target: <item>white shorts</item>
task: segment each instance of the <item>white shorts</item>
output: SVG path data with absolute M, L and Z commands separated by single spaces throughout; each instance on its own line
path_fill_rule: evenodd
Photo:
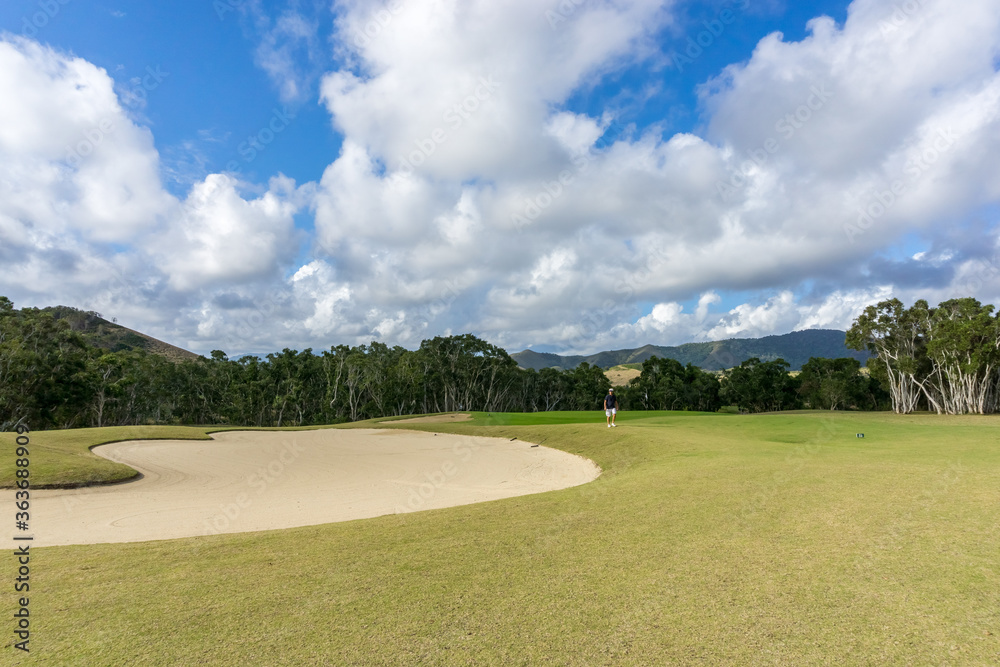
M 616 415 L 617 410 L 616 408 L 612 408 L 610 409 L 606 409 L 606 416 L 609 417 Z

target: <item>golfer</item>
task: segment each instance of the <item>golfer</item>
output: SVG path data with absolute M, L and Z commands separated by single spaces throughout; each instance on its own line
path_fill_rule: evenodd
M 609 393 L 604 399 L 604 406 L 606 414 L 608 427 L 616 427 L 615 420 L 618 406 L 617 399 L 614 394 L 613 389 L 609 389 Z

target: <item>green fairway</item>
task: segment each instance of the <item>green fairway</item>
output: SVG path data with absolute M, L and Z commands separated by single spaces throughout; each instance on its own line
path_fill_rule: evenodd
M 1000 663 L 1000 418 L 805 412 L 745 416 L 690 413 L 621 413 L 616 430 L 606 428 L 603 413 L 476 414 L 469 422 L 389 424 L 385 427 L 518 438 L 590 457 L 605 471 L 597 481 L 576 488 L 467 506 L 297 529 L 155 542 L 32 550 L 30 663 L 59 665 L 288 664 L 672 665 L 984 665 Z M 108 440 L 155 436 L 140 428 L 34 433 L 33 448 L 49 448 L 49 466 L 70 461 L 76 472 L 45 471 L 65 483 L 89 472 L 88 447 Z M 155 437 L 205 437 L 206 428 L 165 429 Z M 9 631 L 2 663 L 22 660 Z M 9 583 L 0 599 L 8 611 L 17 605 Z M 0 434 L 3 451 L 12 452 L 13 435 Z
M 500 426 L 515 425 L 519 426 L 538 425 L 583 424 L 594 424 L 605 418 L 603 412 L 567 411 L 553 411 L 549 412 L 523 413 L 473 413 L 476 425 L 493 426 Z M 619 412 L 617 418 L 618 423 L 631 422 L 645 422 L 667 416 L 674 418 L 682 418 L 688 416 L 701 416 L 714 415 L 714 413 L 654 411 L 645 411 L 641 412 Z

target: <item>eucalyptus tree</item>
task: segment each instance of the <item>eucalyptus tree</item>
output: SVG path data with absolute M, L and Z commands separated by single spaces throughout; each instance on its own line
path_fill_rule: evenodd
M 933 405 L 939 413 L 957 414 L 968 413 L 986 414 L 996 411 L 998 372 L 1000 365 L 1000 325 L 993 314 L 993 305 L 983 305 L 974 298 L 961 298 L 943 302 L 929 314 L 929 337 L 925 351 L 934 368 L 927 380 L 927 391 L 935 398 Z
M 0 430 L 12 428 L 19 423 L 28 423 L 34 428 L 79 426 L 85 420 L 89 399 L 86 374 L 87 347 L 81 337 L 70 329 L 69 324 L 35 308 L 15 310 L 11 301 L 5 297 L 0 297 L 0 426 Z
M 392 415 L 414 414 L 423 401 L 423 382 L 419 371 L 420 365 L 418 355 L 403 348 L 394 347 L 395 361 L 390 370 L 390 381 L 394 387 L 390 409 Z
M 573 383 L 571 374 L 556 368 L 544 368 L 538 372 L 537 379 L 532 397 L 534 403 L 541 411 L 552 411 L 558 409 L 569 401 Z
M 866 405 L 869 379 L 862 374 L 860 361 L 852 358 L 842 358 L 832 359 L 811 357 L 807 363 L 803 365 L 798 377 L 800 384 L 798 391 L 810 408 L 835 410 Z
M 686 396 L 685 409 L 710 412 L 718 410 L 721 406 L 720 393 L 721 388 L 719 378 L 714 374 L 703 370 L 690 363 L 685 366 L 685 392 Z
M 750 358 L 726 373 L 721 382 L 720 396 L 721 400 L 749 412 L 776 411 L 794 409 L 799 406 L 797 394 L 798 382 L 788 374 L 789 364 L 782 359 L 762 363 L 759 358 Z
M 611 387 L 611 383 L 600 366 L 591 366 L 588 362 L 583 362 L 567 374 L 571 384 L 570 395 L 570 404 L 564 409 L 579 410 L 593 410 L 598 409 L 603 405 L 603 400 Z
M 217 423 L 208 407 L 203 397 L 194 397 L 207 388 L 202 376 L 178 379 L 190 374 L 192 369 L 187 364 L 177 365 L 158 356 L 141 351 L 123 350 L 109 352 L 93 348 L 87 367 L 91 401 L 88 423 L 94 426 L 135 425 L 168 421 L 177 409 L 185 412 L 184 420 L 190 422 Z
M 241 369 L 242 383 L 240 389 L 234 397 L 234 402 L 238 408 L 239 420 L 243 425 L 258 426 L 270 425 L 270 410 L 272 399 L 269 394 L 266 364 L 254 354 L 240 357 L 239 362 Z
M 271 398 L 272 412 L 271 422 L 277 427 L 290 422 L 299 425 L 314 423 L 322 407 L 323 383 L 321 377 L 321 360 L 312 353 L 311 347 L 299 352 L 286 348 L 279 353 L 267 355 L 267 374 L 270 381 L 268 389 Z
M 365 371 L 366 361 L 364 348 L 352 348 L 347 354 L 344 361 L 344 368 L 343 385 L 346 391 L 345 397 L 350 421 L 356 421 L 360 419 L 361 411 L 367 399 L 366 390 L 369 379 Z
M 868 349 L 875 356 L 868 362 L 873 376 L 882 379 L 889 390 L 894 411 L 901 413 L 913 412 L 924 398 L 928 408 L 941 414 L 988 413 L 996 412 L 1000 377 L 1000 326 L 991 305 L 984 305 L 972 297 L 944 301 L 936 308 L 930 308 L 926 301 L 919 300 L 907 310 L 897 298 L 866 308 L 847 333 L 847 346 L 856 349 Z
M 437 337 L 422 342 L 418 351 L 425 375 L 425 406 L 430 407 L 432 401 L 434 411 L 448 412 L 458 410 L 499 410 L 507 401 L 516 385 L 517 375 L 517 363 L 502 349 L 470 334 L 465 334 L 457 336 Z
M 719 382 L 715 376 L 691 364 L 683 365 L 677 360 L 653 356 L 643 362 L 639 377 L 633 379 L 624 395 L 625 402 L 630 406 L 634 404 L 642 409 L 715 411 L 719 406 Z
M 327 416 L 327 422 L 331 423 L 344 420 L 347 403 L 345 380 L 348 357 L 351 353 L 351 348 L 346 345 L 336 345 L 323 352 L 321 362 L 324 387 L 324 412 Z
M 931 371 L 926 357 L 927 329 L 930 320 L 927 301 L 918 300 L 911 309 L 906 309 L 900 300 L 894 298 L 866 308 L 853 324 L 846 336 L 846 347 L 856 350 L 867 350 L 874 356 L 867 363 L 874 376 L 882 380 L 889 391 L 894 413 L 909 413 L 918 407 L 922 392 L 933 402 L 933 395 L 927 395 L 925 381 Z

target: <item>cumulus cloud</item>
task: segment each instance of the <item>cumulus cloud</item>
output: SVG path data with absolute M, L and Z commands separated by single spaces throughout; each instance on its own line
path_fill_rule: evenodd
M 419 166 L 423 173 L 454 179 L 512 177 L 547 173 L 559 151 L 558 141 L 544 131 L 553 104 L 561 104 L 574 89 L 614 63 L 633 58 L 637 44 L 651 39 L 657 27 L 668 19 L 659 1 L 628 0 L 580 6 L 554 30 L 536 1 L 441 3 L 430 0 L 401 3 L 341 2 L 337 34 L 349 66 L 326 76 L 321 92 L 336 127 L 394 170 L 410 164 L 415 150 L 426 153 Z
M 650 313 L 630 322 L 623 322 L 596 336 L 594 341 L 605 349 L 640 346 L 652 342 L 661 345 L 676 345 L 693 342 L 755 337 L 808 329 L 847 329 L 866 306 L 891 297 L 893 293 L 892 286 L 881 286 L 869 289 L 850 291 L 835 291 L 821 300 L 811 302 L 797 297 L 788 289 L 760 302 L 740 304 L 722 313 L 712 308 L 721 302 L 721 297 L 712 290 L 701 294 L 693 311 L 687 312 L 682 304 L 675 302 L 661 302 L 653 306 Z M 574 347 L 573 351 L 585 352 L 591 342 L 584 346 Z
M 478 308 L 456 298 L 452 322 L 468 322 L 490 337 L 516 346 L 538 341 L 570 350 L 625 339 L 761 335 L 797 328 L 850 325 L 850 313 L 893 289 L 865 287 L 863 274 L 908 280 L 899 268 L 879 268 L 879 253 L 915 225 L 933 236 L 935 224 L 995 201 L 999 193 L 985 166 L 998 141 L 995 57 L 999 45 L 997 0 L 977 0 L 968 13 L 927 6 L 901 16 L 892 2 L 857 0 L 842 27 L 822 16 L 811 21 L 806 39 L 788 43 L 779 33 L 764 38 L 746 63 L 729 67 L 702 88 L 707 134 L 615 136 L 601 143 L 611 110 L 596 118 L 560 107 L 572 91 L 600 80 L 602 72 L 641 52 L 652 27 L 670 22 L 660 7 L 640 2 L 580 6 L 553 30 L 524 4 L 457 7 L 422 2 L 381 6 L 346 4 L 339 24 L 347 67 L 326 77 L 321 91 L 335 126 L 347 136 L 343 154 L 324 175 L 316 218 L 321 247 L 351 276 L 379 286 L 371 295 L 382 304 L 414 309 L 440 291 L 444 276 L 462 272 L 461 293 L 483 295 Z M 741 291 L 751 289 L 776 291 L 764 304 L 744 304 L 712 320 L 705 302 L 696 313 L 682 313 L 676 303 L 715 290 Z M 819 276 L 833 289 L 832 297 L 816 300 L 801 285 Z M 615 27 L 580 51 L 576 46 L 597 20 Z M 659 303 L 648 316 L 630 320 L 642 301 Z M 496 91 L 476 96 L 484 76 L 496 78 Z M 381 282 L 387 274 L 404 278 L 398 291 Z M 498 58 L 494 43 L 514 44 Z M 975 39 L 962 38 L 973 22 Z
M 148 252 L 158 259 L 158 266 L 165 272 L 170 287 L 183 291 L 214 285 L 267 277 L 292 258 L 296 249 L 293 218 L 297 208 L 294 202 L 295 186 L 291 179 L 281 177 L 273 179 L 269 190 L 257 199 L 246 201 L 237 190 L 237 183 L 229 176 L 214 174 L 193 187 L 180 212 L 163 234 L 151 237 Z
M 972 165 L 985 166 L 999 143 L 997 99 L 1000 83 L 995 67 L 1000 21 L 995 0 L 976 0 L 957 12 L 939 3 L 910 3 L 905 6 L 880 0 L 855 0 L 843 27 L 824 16 L 809 22 L 810 33 L 802 42 L 785 42 L 778 33 L 761 40 L 747 64 L 731 66 L 703 88 L 704 103 L 710 115 L 708 136 L 728 149 L 731 177 L 724 183 L 734 205 L 742 204 L 744 219 L 756 221 L 767 214 L 773 232 L 790 223 L 779 216 L 823 208 L 826 214 L 797 217 L 795 229 L 838 247 L 864 244 L 859 250 L 895 240 L 901 232 L 931 225 L 945 215 L 956 216 L 998 196 L 995 185 L 972 176 Z
M 24 225 L 28 237 L 41 243 L 44 236 L 74 234 L 97 241 L 122 241 L 143 229 L 168 211 L 171 201 L 158 182 L 158 159 L 149 130 L 133 124 L 114 93 L 112 81 L 105 71 L 82 59 L 68 57 L 26 39 L 14 37 L 0 42 L 0 95 L 5 101 L 0 110 L 0 213 Z
M 621 130 L 618 108 L 572 109 L 573 94 L 596 88 L 627 65 L 642 68 L 658 61 L 656 35 L 671 24 L 670 3 L 630 0 L 576 4 L 553 19 L 535 0 L 380 3 L 346 0 L 336 5 L 333 45 L 339 66 L 321 77 L 318 93 L 343 150 L 316 182 L 300 188 L 281 176 L 258 188 L 213 174 L 179 200 L 163 193 L 150 131 L 122 113 L 108 74 L 88 63 L 24 41 L 0 41 L 0 93 L 19 91 L 18 103 L 0 108 L 1 231 L 9 246 L 29 239 L 36 268 L 56 263 L 68 275 L 106 260 L 101 241 L 130 244 L 120 261 L 149 265 L 140 289 L 151 302 L 172 303 L 176 331 L 201 350 L 229 340 L 242 350 L 371 340 L 414 345 L 423 337 L 468 330 L 515 350 L 532 344 L 581 353 L 609 347 L 764 335 L 806 328 L 847 327 L 862 307 L 879 299 L 1000 294 L 1000 271 L 992 271 L 996 219 L 971 227 L 963 239 L 950 230 L 978 215 L 989 217 L 1000 195 L 994 164 L 1000 149 L 1000 0 L 968 0 L 959 11 L 939 3 L 854 0 L 842 25 L 817 16 L 800 42 L 775 33 L 762 39 L 747 60 L 726 68 L 700 88 L 701 129 L 665 136 L 657 124 Z M 310 89 L 296 68 L 310 61 L 316 23 L 294 12 L 268 25 L 257 57 L 291 99 Z M 87 159 L 68 166 L 64 149 L 110 112 L 118 128 Z M 315 224 L 310 255 L 299 262 L 295 215 L 308 208 Z M 63 230 L 88 241 L 80 250 L 59 242 Z M 717 311 L 734 294 L 757 294 L 759 298 Z
M 605 128 L 595 120 L 584 115 L 567 112 L 561 112 L 553 115 L 546 124 L 545 132 L 556 139 L 563 148 L 571 155 L 576 156 L 586 153 L 604 133 Z
M 352 293 L 349 283 L 337 282 L 333 268 L 321 261 L 315 261 L 300 268 L 291 279 L 292 286 L 296 295 L 312 304 L 312 312 L 303 324 L 312 335 L 325 335 L 342 329 L 344 324 L 354 314 L 344 308 L 350 306 Z
M 199 315 L 212 290 L 234 283 L 280 278 L 280 267 L 292 260 L 298 244 L 292 217 L 304 204 L 302 191 L 287 177 L 275 177 L 265 191 L 247 200 L 230 177 L 215 174 L 194 185 L 183 202 L 167 192 L 161 181 L 158 156 L 150 129 L 135 122 L 107 72 L 86 61 L 23 38 L 4 36 L 0 41 L 0 94 L 6 101 L 0 108 L 0 243 L 5 267 L 4 292 L 16 297 L 36 295 L 42 306 L 59 303 L 111 312 L 162 335 L 166 325 L 176 337 L 179 322 L 186 340 L 197 340 Z

